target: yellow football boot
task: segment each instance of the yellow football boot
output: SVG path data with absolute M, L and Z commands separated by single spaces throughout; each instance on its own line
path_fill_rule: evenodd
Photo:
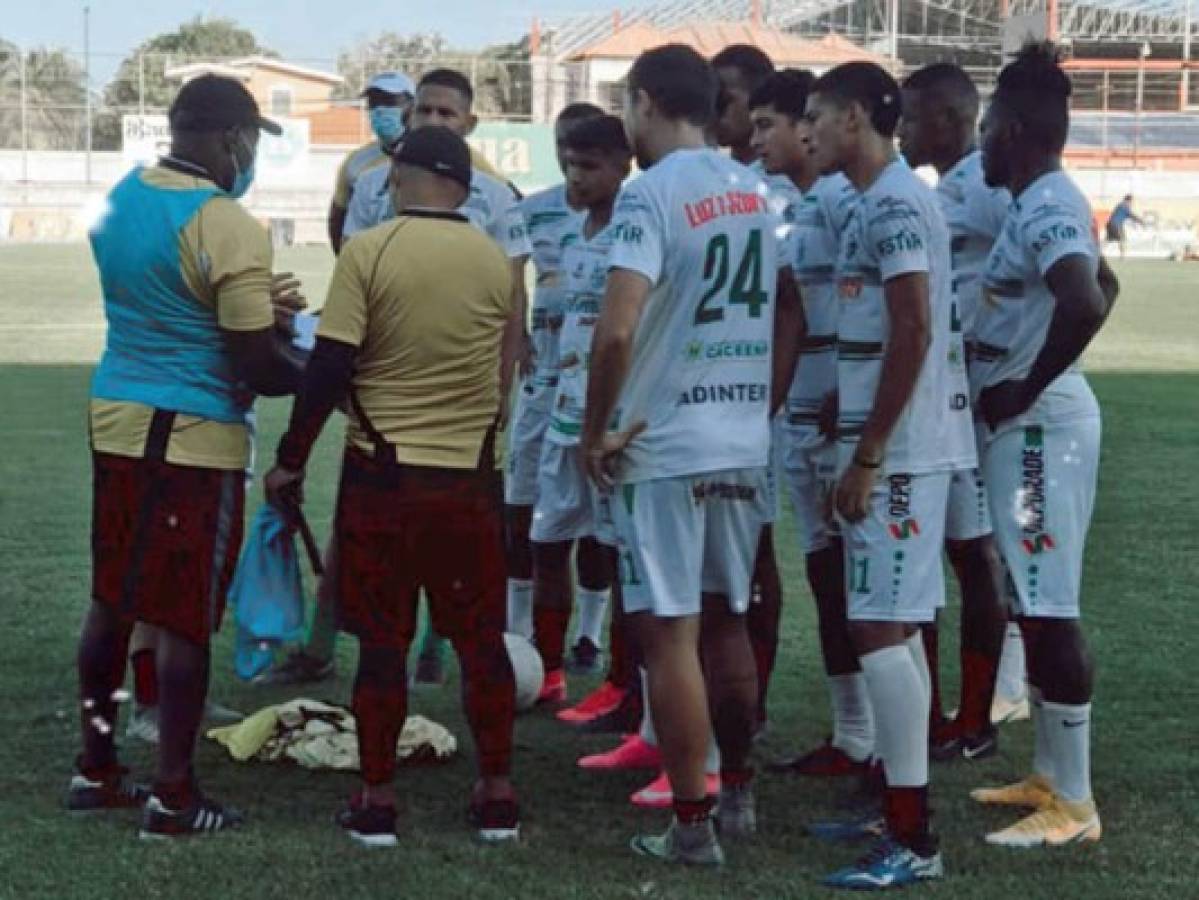
M 1055 796 L 1050 805 L 1003 830 L 985 835 L 987 843 L 997 846 L 1024 848 L 1046 846 L 1055 847 L 1078 843 L 1099 841 L 1101 835 L 1101 823 L 1094 800 L 1071 802 Z
M 970 794 L 971 798 L 980 803 L 998 805 L 1021 806 L 1039 810 L 1047 809 L 1052 805 L 1055 798 L 1052 786 L 1044 776 L 1035 773 L 1020 781 L 1006 786 L 991 788 L 980 788 L 972 790 Z

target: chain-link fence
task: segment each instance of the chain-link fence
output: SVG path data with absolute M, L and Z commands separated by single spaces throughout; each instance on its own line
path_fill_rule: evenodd
M 0 150 L 85 150 L 89 145 L 95 151 L 120 150 L 122 117 L 163 115 L 185 79 L 205 69 L 242 78 L 268 115 L 328 120 L 326 127 L 335 129 L 339 110 L 343 119 L 360 105 L 357 99 L 366 81 L 376 72 L 399 69 L 416 79 L 432 68 L 446 67 L 459 70 L 469 78 L 476 91 L 475 112 L 485 120 L 530 121 L 532 106 L 531 63 L 526 59 L 509 59 L 483 55 L 447 55 L 434 58 L 355 58 L 300 60 L 265 59 L 257 64 L 241 60 L 148 53 L 118 60 L 111 54 L 94 53 L 86 60 L 82 54 L 59 50 L 21 50 L 0 44 Z M 329 143 L 354 142 L 359 137 L 356 128 L 346 135 L 332 134 Z M 114 71 L 101 86 L 87 71 Z
M 184 80 L 199 71 L 217 71 L 243 78 L 267 115 L 310 120 L 312 144 L 338 146 L 358 143 L 369 135 L 358 98 L 366 81 L 376 72 L 398 68 L 415 78 L 435 67 L 449 67 L 464 72 L 476 89 L 475 111 L 482 119 L 515 122 L 547 122 L 567 102 L 586 99 L 616 109 L 619 82 L 593 81 L 584 63 L 556 64 L 524 55 L 446 54 L 421 58 L 341 55 L 338 59 L 266 59 L 258 64 L 238 59 L 147 53 L 126 57 L 96 52 L 86 59 L 80 53 L 58 50 L 22 50 L 0 42 L 0 151 L 121 151 L 123 117 L 163 115 Z M 1199 147 L 1199 115 L 1162 119 L 1162 114 L 1199 108 L 1199 74 L 1137 66 L 1135 59 L 1119 69 L 1070 71 L 1074 84 L 1073 107 L 1080 124 L 1103 112 L 1115 124 L 1149 117 L 1158 125 L 1144 128 L 1136 139 L 1150 145 L 1161 136 L 1170 138 L 1170 146 Z M 1119 124 L 1111 128 L 1088 129 L 1086 142 L 1111 141 L 1103 146 L 1119 151 L 1138 128 Z M 985 96 L 994 84 L 996 69 L 970 69 Z

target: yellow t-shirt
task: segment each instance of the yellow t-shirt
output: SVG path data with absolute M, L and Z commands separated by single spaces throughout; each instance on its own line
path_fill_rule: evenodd
M 343 210 L 348 209 L 355 182 L 363 173 L 379 167 L 390 165 L 391 159 L 384 151 L 378 140 L 373 140 L 347 155 L 338 169 L 332 203 Z
M 180 268 L 183 280 L 197 302 L 215 309 L 220 328 L 231 331 L 254 331 L 273 326 L 274 316 L 270 301 L 270 285 L 273 255 L 267 232 L 235 199 L 219 195 L 207 201 L 179 235 Z M 166 451 L 166 461 L 179 465 L 232 470 L 244 469 L 250 457 L 250 436 L 246 425 L 217 422 L 180 414 L 175 420 Z M 154 409 L 134 402 L 93 399 L 90 405 L 91 446 L 99 452 L 137 458 L 142 457 Z M 141 173 L 145 183 L 168 189 L 193 190 L 212 185 L 209 180 L 156 165 Z
M 357 401 L 372 425 L 395 448 L 399 464 L 468 470 L 493 461 L 480 461 L 484 440 L 499 411 L 499 363 L 502 335 L 512 307 L 511 268 L 497 245 L 454 212 L 410 212 L 357 236 L 339 255 L 317 335 L 359 347 L 352 387 Z M 372 441 L 355 411 L 350 418 L 346 442 L 372 453 Z

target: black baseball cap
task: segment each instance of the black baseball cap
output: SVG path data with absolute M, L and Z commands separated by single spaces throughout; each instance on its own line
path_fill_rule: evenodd
M 424 126 L 406 134 L 394 154 L 395 163 L 421 167 L 433 173 L 456 181 L 469 191 L 471 182 L 472 168 L 469 148 L 462 138 L 445 126 Z
M 261 116 L 257 102 L 241 82 L 231 78 L 210 74 L 189 80 L 179 91 L 169 109 L 169 123 L 171 128 L 187 131 L 219 131 L 236 127 L 254 127 L 273 135 L 282 135 L 282 126 Z

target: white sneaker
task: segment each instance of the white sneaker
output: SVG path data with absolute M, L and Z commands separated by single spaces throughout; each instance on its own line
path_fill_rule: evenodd
M 141 706 L 135 704 L 130 714 L 126 730 L 126 737 L 133 739 L 137 739 L 147 743 L 157 745 L 159 740 L 158 710 L 156 706 Z
M 1027 695 L 1017 698 L 1006 698 L 997 693 L 993 698 L 990 714 L 992 724 L 997 725 L 1030 719 L 1031 715 L 1030 703 Z

